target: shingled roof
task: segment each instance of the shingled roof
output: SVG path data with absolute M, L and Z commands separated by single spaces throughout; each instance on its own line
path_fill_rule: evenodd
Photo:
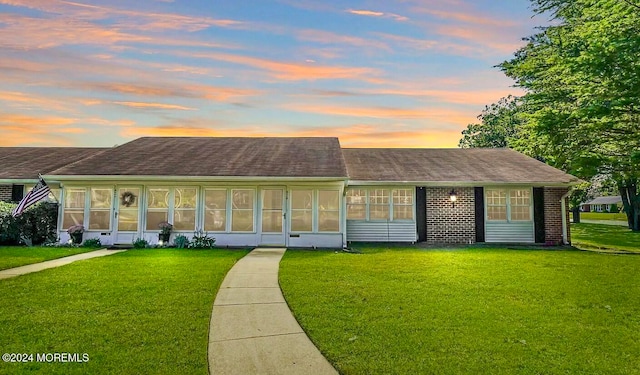
M 105 148 L 87 148 L 65 147 L 0 147 L 0 179 L 23 180 L 36 180 L 38 177 L 38 173 L 44 174 L 81 159 L 104 152 Z
M 361 149 L 343 149 L 343 153 L 351 181 L 379 181 L 400 182 L 404 181 L 434 183 L 438 182 L 451 183 L 531 183 L 568 184 L 580 181 L 575 177 L 570 175 L 539 161 L 509 149 L 487 149 L 483 148 L 463 149 Z
M 253 138 L 225 137 L 143 137 L 93 156 L 62 167 L 49 173 L 51 175 L 105 175 L 150 176 L 277 177 L 322 177 L 347 178 L 347 173 L 338 138 L 320 137 L 303 137 L 297 138 L 275 137 Z

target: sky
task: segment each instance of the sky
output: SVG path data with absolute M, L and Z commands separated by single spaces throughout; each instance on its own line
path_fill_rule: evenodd
M 522 93 L 495 65 L 509 58 L 546 19 L 534 16 L 528 0 L 365 0 L 361 1 L 261 0 L 174 0 L 120 1 L 0 0 L 0 146 L 47 146 L 110 147 L 144 136 L 338 136 L 343 147 L 456 147 L 463 131 L 486 106 L 509 94 Z

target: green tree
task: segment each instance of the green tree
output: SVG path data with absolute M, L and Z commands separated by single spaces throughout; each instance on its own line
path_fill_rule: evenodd
M 636 4 L 623 0 L 531 0 L 535 13 L 553 16 L 553 25 L 526 39 L 528 44 L 516 52 L 514 58 L 499 65 L 503 72 L 516 81 L 516 85 L 524 89 L 526 93 L 522 98 L 523 113 L 530 142 L 542 148 L 551 164 L 585 179 L 601 174 L 610 175 L 617 184 L 631 229 L 640 230 L 640 113 L 640 13 Z
M 521 122 L 519 115 L 519 109 L 517 97 L 510 96 L 502 98 L 497 102 L 485 107 L 481 114 L 477 117 L 480 123 L 469 124 L 466 129 L 462 131 L 462 137 L 459 143 L 459 147 L 464 148 L 497 148 L 510 147 L 517 137 L 518 128 Z

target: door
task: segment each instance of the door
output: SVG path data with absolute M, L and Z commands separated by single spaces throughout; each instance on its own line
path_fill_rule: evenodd
M 261 239 L 260 243 L 264 245 L 286 246 L 285 227 L 285 200 L 285 188 L 265 188 L 261 190 Z
M 115 206 L 115 219 L 116 224 L 114 234 L 114 244 L 132 244 L 135 239 L 139 237 L 140 211 L 140 195 L 141 189 L 138 187 L 118 187 Z

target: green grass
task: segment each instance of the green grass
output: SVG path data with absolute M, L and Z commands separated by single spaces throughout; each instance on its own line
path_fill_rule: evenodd
M 638 373 L 640 366 L 640 347 L 637 340 L 640 329 L 640 277 L 640 256 L 614 255 L 578 251 L 475 249 L 445 251 L 408 249 L 365 249 L 362 255 L 329 252 L 287 251 L 281 263 L 280 282 L 287 301 L 304 329 L 327 358 L 344 374 L 621 374 Z
M 226 273 L 246 251 L 217 250 L 133 250 L 100 258 L 78 262 L 62 267 L 0 281 L 0 346 L 2 353 L 51 353 L 55 352 L 88 353 L 88 363 L 0 363 L 0 373 L 95 374 L 208 374 L 207 354 L 209 321 L 216 292 Z
M 38 263 L 44 261 L 63 257 L 86 252 L 96 250 L 95 248 L 65 247 L 58 248 L 52 247 L 22 247 L 12 246 L 10 247 L 0 247 L 0 270 L 12 268 L 34 263 Z
M 590 249 L 590 248 L 614 250 L 640 252 L 640 232 L 633 232 L 626 227 L 602 224 L 594 224 L 581 223 L 577 224 L 571 224 L 571 240 L 573 245 L 580 248 Z
M 580 212 L 580 218 L 586 220 L 606 220 L 623 221 L 627 222 L 627 217 L 624 212 L 620 213 L 610 213 L 588 212 Z

